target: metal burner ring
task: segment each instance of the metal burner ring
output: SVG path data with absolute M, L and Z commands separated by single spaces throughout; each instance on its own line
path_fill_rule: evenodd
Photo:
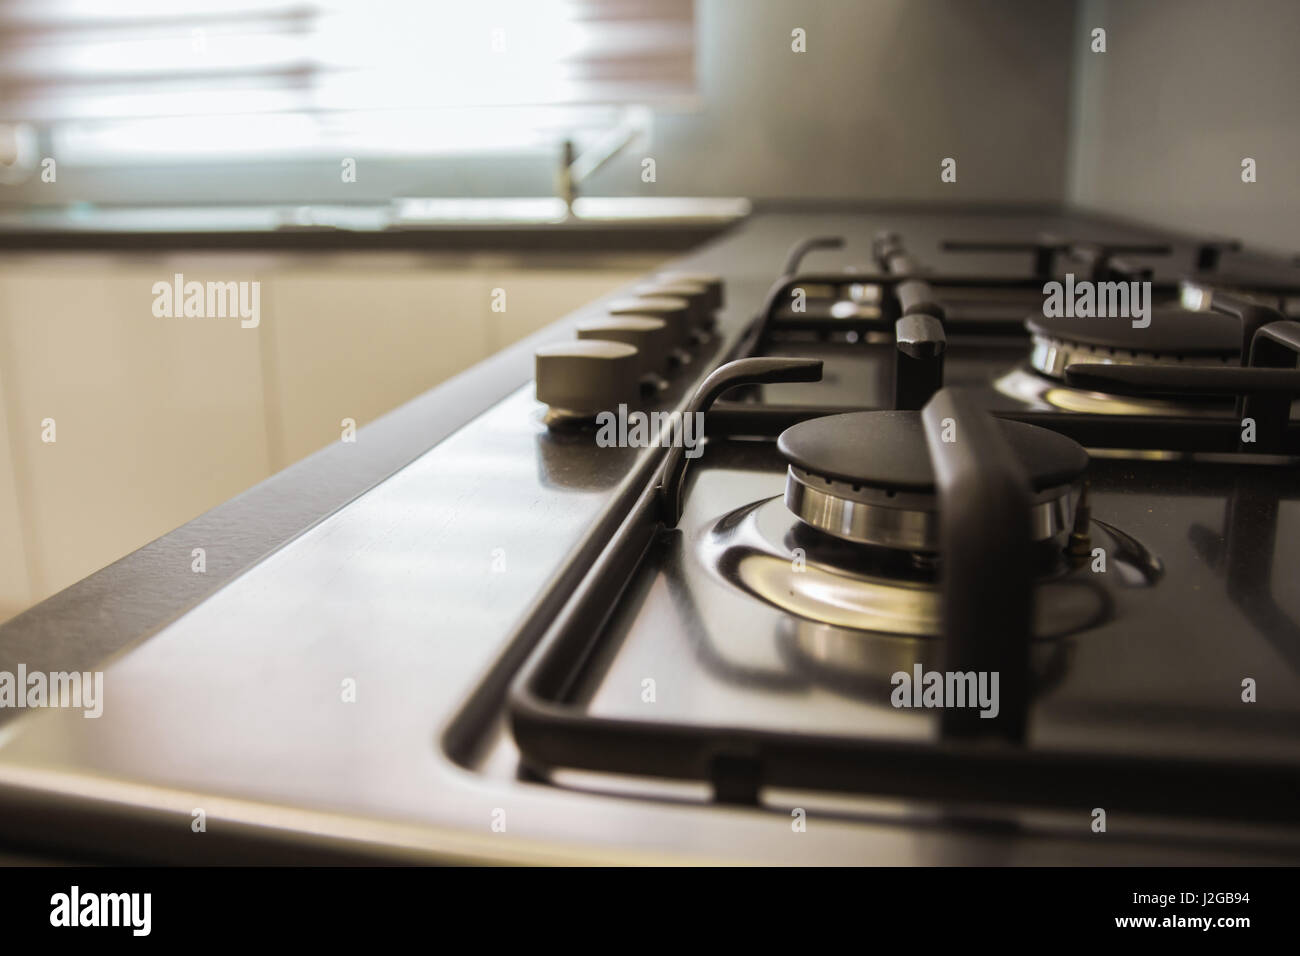
M 1237 363 L 1237 357 L 1225 354 L 1219 356 L 1196 354 L 1185 357 L 1176 353 L 1157 353 L 1122 349 L 1098 348 L 1066 340 L 1035 334 L 1032 338 L 1032 347 L 1028 363 L 1037 371 L 1058 380 L 1064 380 L 1066 368 L 1072 364 L 1104 364 L 1157 366 L 1191 364 L 1200 365 L 1231 365 Z
M 784 500 L 788 509 L 805 524 L 841 539 L 877 546 L 917 552 L 936 552 L 940 551 L 937 506 L 932 494 L 895 492 L 865 486 L 857 486 L 817 476 L 791 465 L 788 469 Z M 1047 489 L 1037 495 L 1031 514 L 1033 541 L 1038 542 L 1065 537 L 1071 525 L 1074 501 L 1074 486 L 1065 485 Z

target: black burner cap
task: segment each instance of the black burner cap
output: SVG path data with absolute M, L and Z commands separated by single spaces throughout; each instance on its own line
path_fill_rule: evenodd
M 778 438 L 778 449 L 792 465 L 821 477 L 857 485 L 920 493 L 934 492 L 934 476 L 920 412 L 891 410 L 839 414 L 805 421 L 786 429 Z M 1062 486 L 1076 480 L 1088 466 L 1088 455 L 1082 447 L 1071 439 L 1044 428 L 1013 421 L 999 420 L 1007 439 L 1027 471 L 1035 491 Z
M 1159 354 L 1239 356 L 1243 330 L 1239 320 L 1230 316 L 1171 307 L 1152 310 L 1148 328 L 1134 328 L 1130 318 L 1091 318 L 1030 316 L 1025 323 L 1030 332 L 1036 335 L 1095 348 Z

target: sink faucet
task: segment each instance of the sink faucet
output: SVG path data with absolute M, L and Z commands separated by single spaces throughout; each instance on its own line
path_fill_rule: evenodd
M 556 192 L 565 204 L 567 218 L 574 218 L 574 204 L 578 195 L 578 186 L 619 153 L 634 142 L 649 129 L 652 114 L 646 107 L 631 107 L 624 111 L 620 122 L 603 135 L 585 152 L 578 154 L 574 140 L 568 139 L 563 140 L 556 180 Z

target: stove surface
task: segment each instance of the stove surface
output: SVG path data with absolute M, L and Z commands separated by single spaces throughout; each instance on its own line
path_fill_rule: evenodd
M 728 360 L 766 356 L 823 360 L 822 381 L 746 384 L 706 411 L 708 442 L 686 468 L 680 521 L 664 521 L 656 489 L 664 448 L 597 447 L 590 427 L 555 420 L 527 381 L 348 505 L 326 516 L 179 617 L 159 621 L 106 663 L 103 717 L 50 709 L 0 726 L 0 832 L 19 845 L 77 847 L 127 859 L 1072 864 L 1296 862 L 1300 833 L 1293 809 L 1300 759 L 1300 468 L 1284 421 L 1282 447 L 1245 455 L 1224 438 L 1240 426 L 1230 395 L 1109 394 L 1035 372 L 1024 317 L 1042 308 L 1043 293 L 1024 256 L 944 248 L 944 240 L 1018 240 L 1051 231 L 1103 243 L 1170 243 L 1169 255 L 1134 256 L 1166 306 L 1176 302 L 1196 244 L 1130 226 L 1041 213 L 943 214 L 897 212 L 762 214 L 671 268 L 718 274 L 727 292 L 715 325 L 645 408 L 682 411 L 705 376 Z M 1086 473 L 1053 503 L 1066 523 L 1036 550 L 1023 738 L 954 743 L 938 710 L 892 705 L 897 675 L 943 668 L 945 552 L 873 550 L 805 525 L 786 506 L 788 463 L 775 444 L 785 427 L 837 411 L 894 409 L 901 387 L 894 321 L 901 300 L 923 309 L 926 291 L 900 285 L 929 278 L 945 309 L 942 380 L 974 407 L 1066 434 L 1090 451 Z M 810 234 L 846 238 L 807 256 L 810 313 L 769 308 L 786 249 Z M 558 323 L 526 347 L 570 341 L 575 326 L 604 315 L 604 300 Z M 859 270 L 863 289 L 814 294 L 847 266 Z M 1249 793 L 1205 809 L 1235 773 Z M 1086 559 L 1062 558 L 1066 531 L 1087 542 Z M 944 286 L 942 276 L 989 277 L 993 288 Z M 1291 280 L 1244 256 L 1241 264 L 1284 286 Z M 206 834 L 191 831 L 196 809 L 206 813 Z M 1097 807 L 1108 809 L 1105 833 L 1094 830 Z
M 1293 471 L 1286 501 L 1224 464 L 1193 468 L 1101 459 L 1089 470 L 1092 516 L 1139 541 L 1159 561 L 1159 573 L 1146 581 L 1137 562 L 1124 567 L 1113 547 L 1105 577 L 1091 573 L 1053 579 L 1040 589 L 1030 747 L 1235 758 L 1300 759 L 1300 645 L 1297 641 L 1300 599 L 1286 569 L 1299 554 L 1300 500 Z M 938 739 L 936 712 L 890 707 L 891 674 L 920 662 L 927 671 L 941 664 L 938 637 L 868 634 L 831 623 L 832 616 L 848 617 L 849 601 L 843 593 L 818 595 L 834 581 L 816 579 L 819 554 L 782 503 L 786 464 L 770 447 L 739 441 L 711 446 L 693 481 L 681 526 L 657 539 L 611 621 L 598 658 L 588 664 L 572 698 L 594 715 L 714 725 Z M 1236 559 L 1268 574 L 1249 602 L 1234 599 L 1227 584 L 1232 572 L 1210 560 L 1200 543 L 1223 536 L 1225 515 L 1245 510 L 1276 515 L 1275 539 L 1252 534 Z M 1268 687 L 1267 699 L 1247 708 L 1241 702 L 1241 680 L 1247 676 Z M 806 546 L 803 570 L 792 570 L 787 555 L 801 543 Z M 654 705 L 644 702 L 642 682 L 655 679 Z M 863 603 L 880 616 L 895 609 Z M 1256 613 L 1270 597 L 1275 613 Z M 793 587 L 809 591 L 802 601 L 790 595 Z M 907 620 L 890 622 L 901 632 Z

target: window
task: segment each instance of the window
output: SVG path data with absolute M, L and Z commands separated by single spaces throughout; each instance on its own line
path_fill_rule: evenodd
M 322 154 L 401 156 L 553 148 L 564 138 L 593 138 L 624 121 L 632 107 L 674 108 L 692 105 L 695 92 L 693 2 L 687 0 L 306 0 L 0 0 L 0 117 L 11 143 L 29 142 L 33 136 L 64 165 L 95 165 L 302 157 Z

